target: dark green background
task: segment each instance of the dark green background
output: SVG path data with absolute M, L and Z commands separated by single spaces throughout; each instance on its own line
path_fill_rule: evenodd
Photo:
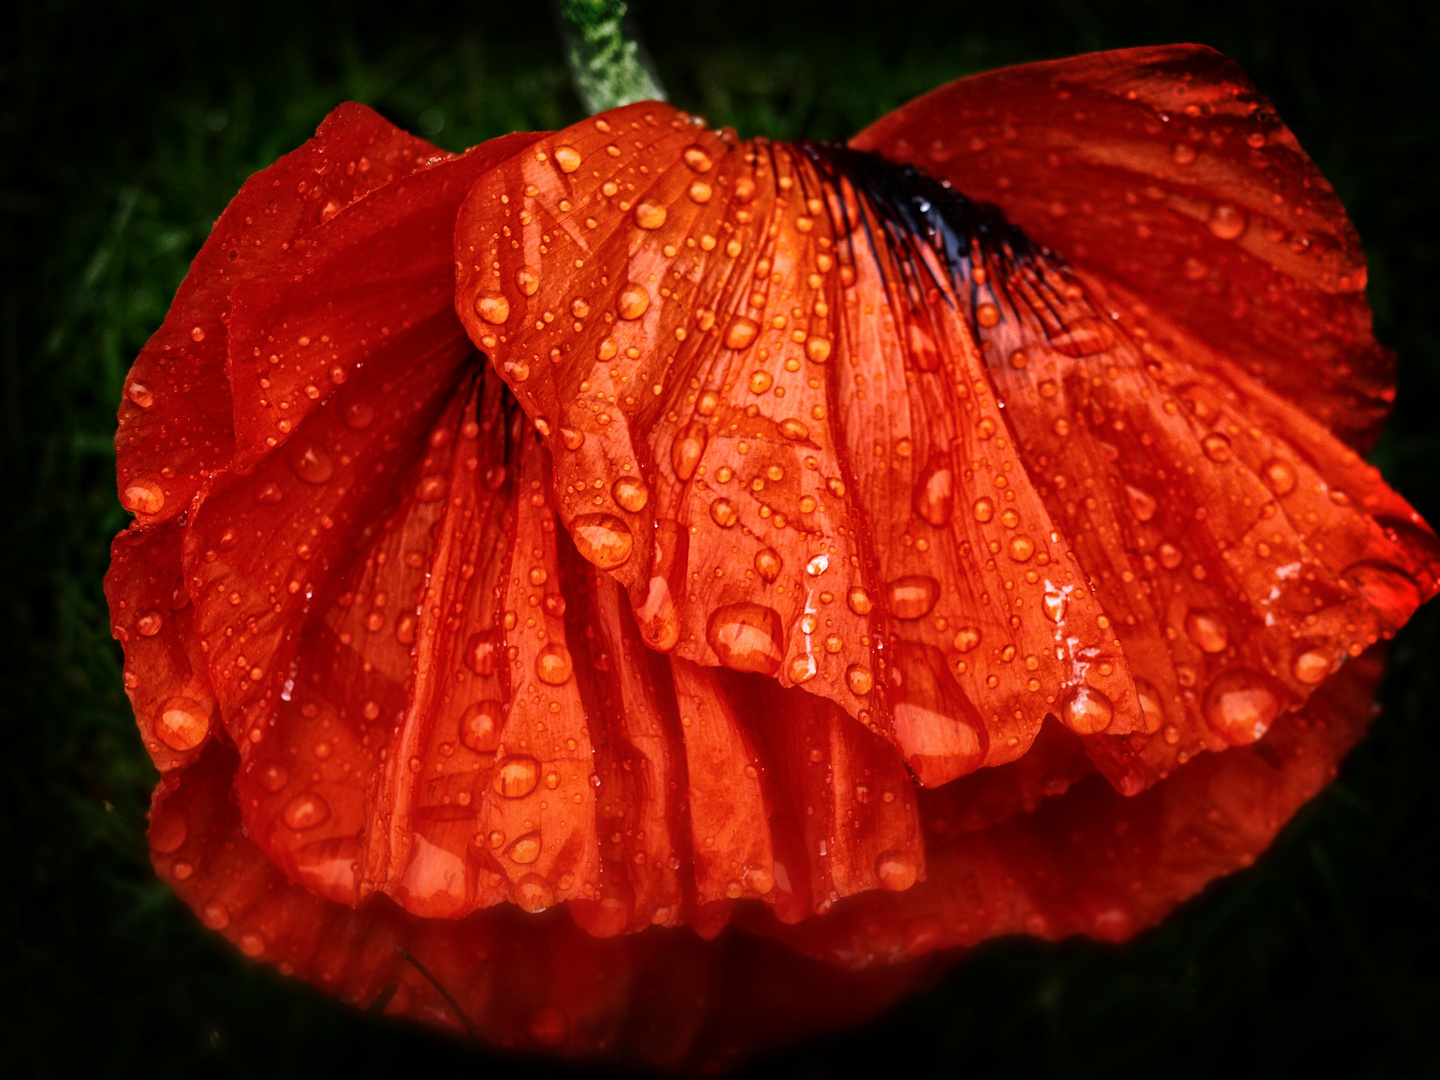
M 290 1077 L 338 1074 L 536 1075 L 548 1068 L 472 1052 L 416 1030 L 368 1020 L 245 961 L 198 923 L 149 873 L 142 816 L 155 778 L 132 725 L 100 589 L 109 537 L 126 523 L 114 497 L 112 434 L 123 373 L 157 324 L 208 227 L 246 176 L 304 140 L 334 103 L 353 97 L 452 150 L 514 129 L 552 128 L 580 118 L 545 7 L 532 3 L 215 3 L 17 3 L 0 16 L 0 487 L 0 753 L 0 1074 Z M 1001 942 L 976 953 L 931 991 L 872 1027 L 753 1066 L 811 1078 L 902 1071 L 914 1076 L 1285 1076 L 1324 1066 L 1354 1076 L 1434 1075 L 1440 1043 L 1436 867 L 1440 612 L 1431 604 L 1399 638 L 1375 733 L 1251 871 L 1213 887 L 1163 927 L 1122 948 Z M 747 134 L 845 136 L 907 99 L 953 77 L 1001 64 L 1132 44 L 1198 40 L 1223 49 L 1251 73 L 1337 188 L 1366 239 L 1378 335 L 1402 356 L 1398 409 L 1376 456 L 1387 475 L 1432 521 L 1440 520 L 1440 367 L 1435 92 L 1440 20 L 1435 4 L 1179 3 L 649 3 L 640 22 L 675 102 Z

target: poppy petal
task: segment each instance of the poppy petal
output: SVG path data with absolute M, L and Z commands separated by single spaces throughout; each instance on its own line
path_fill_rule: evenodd
M 124 681 L 146 748 L 156 766 L 164 773 L 189 763 L 200 753 L 217 720 L 216 698 L 194 628 L 195 611 L 184 583 L 181 564 L 181 528 L 172 518 L 149 527 L 135 526 L 116 536 L 111 548 L 112 560 L 105 579 L 105 590 L 111 613 L 113 634 L 123 647 L 125 658 Z
M 345 103 L 328 115 L 310 141 L 250 178 L 220 216 L 176 296 L 162 326 L 143 349 L 127 378 L 116 442 L 121 501 L 143 524 L 168 519 L 187 509 L 205 477 L 229 464 L 233 450 L 232 399 L 225 368 L 232 293 L 240 284 L 265 273 L 291 247 L 347 205 L 430 161 L 449 155 L 395 127 L 364 105 Z
M 1129 49 L 1008 68 L 956 81 L 913 101 L 855 136 L 851 145 L 919 166 L 977 200 L 996 204 L 1033 239 L 1054 249 L 1089 276 L 1121 286 L 1152 311 L 1163 311 L 1183 328 L 1362 451 L 1372 443 L 1393 399 L 1394 358 L 1372 338 L 1364 256 L 1357 235 L 1333 189 L 1238 66 L 1204 45 L 1178 45 Z

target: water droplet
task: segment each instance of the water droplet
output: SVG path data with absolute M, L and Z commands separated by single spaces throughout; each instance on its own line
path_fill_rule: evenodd
M 1126 490 L 1126 496 L 1131 511 L 1135 518 L 1142 523 L 1150 521 L 1156 513 L 1157 503 L 1153 496 L 1139 488 L 1127 485 Z
M 1418 586 L 1405 572 L 1394 566 L 1380 562 L 1362 561 L 1351 566 L 1342 572 L 1342 578 L 1357 590 L 1363 600 L 1378 611 L 1388 625 L 1394 627 L 1402 625 L 1419 605 L 1421 596 Z
M 730 500 L 722 497 L 715 500 L 710 504 L 710 516 L 714 522 L 724 528 L 733 527 L 738 521 L 738 511 Z
M 191 328 L 190 335 L 193 341 L 198 343 L 204 340 L 205 336 L 205 331 L 198 325 Z
M 734 350 L 741 350 L 747 348 L 754 340 L 758 332 L 758 325 L 755 321 L 743 316 L 737 316 L 731 320 L 724 334 L 723 341 L 725 347 Z
M 846 675 L 847 686 L 852 693 L 860 697 L 868 695 L 874 687 L 874 679 L 872 671 L 863 665 L 853 664 L 847 668 Z
M 1277 458 L 1267 461 L 1261 468 L 1260 477 L 1272 493 L 1278 496 L 1286 496 L 1296 488 L 1297 478 L 1294 468 L 1283 460 Z
M 282 819 L 285 825 L 295 831 L 302 831 L 314 828 L 329 820 L 331 811 L 327 802 L 320 795 L 307 791 L 296 795 L 287 803 L 282 813 Z
M 523 835 L 504 850 L 511 862 L 515 862 L 523 866 L 528 866 L 540 857 L 540 835 L 537 831 Z
M 756 371 L 750 376 L 749 383 L 749 388 L 752 393 L 758 394 L 762 394 L 769 390 L 773 383 L 773 378 L 768 371 Z
M 1042 612 L 1048 620 L 1058 625 L 1063 622 L 1068 604 L 1066 594 L 1047 584 L 1047 588 L 1041 599 Z
M 1193 162 L 1197 156 L 1194 148 L 1187 143 L 1175 143 L 1172 149 L 1172 157 L 1177 164 L 1186 165 Z
M 143 409 L 149 409 L 154 404 L 154 395 L 148 386 L 138 381 L 133 381 L 127 386 L 126 395 L 132 403 Z
M 1167 569 L 1177 569 L 1183 561 L 1183 555 L 1179 549 L 1169 542 L 1162 542 L 1157 549 L 1157 554 L 1162 565 Z
M 807 575 L 817 577 L 823 574 L 829 567 L 829 556 L 825 554 L 821 554 L 812 558 L 806 563 L 805 568 Z
M 987 497 L 981 497 L 975 501 L 972 510 L 974 518 L 977 522 L 986 523 L 993 519 L 994 511 L 994 506 L 992 500 Z
M 537 915 L 555 902 L 555 890 L 550 887 L 550 883 L 538 874 L 527 874 L 515 883 L 515 906 L 532 915 Z M 557 1046 L 565 1039 L 563 1034 L 554 1042 L 541 1042 L 542 1046 Z M 544 1013 L 550 1010 L 561 1012 L 552 1005 L 548 1005 L 539 1012 Z M 532 1034 L 536 1031 L 532 1021 Z M 564 1013 L 559 1015 L 564 1021 Z M 539 844 L 538 836 L 535 843 Z
M 805 350 L 808 359 L 813 362 L 819 364 L 825 363 L 831 355 L 832 346 L 829 340 L 819 337 L 809 337 L 806 342 Z
M 754 557 L 754 565 L 757 572 L 766 582 L 773 582 L 779 575 L 782 569 L 783 561 L 781 557 L 773 548 L 766 547 L 759 550 Z
M 254 930 L 248 930 L 240 935 L 237 944 L 241 952 L 249 958 L 257 958 L 265 953 L 266 945 L 266 939 L 260 931 Z
M 913 494 L 914 509 L 923 519 L 936 528 L 942 528 L 950 523 L 953 513 L 954 493 L 953 474 L 948 453 L 936 453 L 919 475 Z
M 696 180 L 689 185 L 688 194 L 691 200 L 698 204 L 708 203 L 714 193 L 710 184 L 702 180 Z
M 514 799 L 522 798 L 530 794 L 537 786 L 539 781 L 540 767 L 537 759 L 524 755 L 506 757 L 498 766 L 493 777 L 492 785 L 495 792 L 505 798 Z
M 635 477 L 621 476 L 612 486 L 612 493 L 617 504 L 623 509 L 632 513 L 638 513 L 648 504 L 649 492 L 644 482 Z
M 975 314 L 978 325 L 983 328 L 992 328 L 1000 322 L 1000 312 L 998 307 L 994 304 L 986 302 L 977 306 Z
M 579 515 L 571 522 L 570 530 L 577 549 L 581 555 L 593 564 L 605 570 L 612 570 L 622 565 L 630 558 L 633 548 L 633 536 L 625 522 L 616 516 L 604 514 Z
M 468 706 L 462 714 L 459 727 L 460 742 L 474 752 L 484 754 L 494 752 L 498 744 L 503 705 L 497 701 L 479 701 Z
M 122 501 L 125 509 L 138 514 L 152 515 L 158 513 L 165 505 L 165 495 L 159 484 L 149 479 L 134 479 L 124 488 Z
M 773 675 L 778 671 L 783 655 L 783 628 L 779 614 L 771 608 L 751 603 L 738 603 L 719 607 L 710 617 L 706 630 L 707 641 L 725 666 L 735 670 Z
M 667 216 L 666 207 L 650 199 L 646 199 L 637 204 L 634 211 L 634 220 L 637 226 L 646 230 L 654 230 L 659 228 L 665 223 Z
M 1210 684 L 1203 701 L 1203 712 L 1207 723 L 1233 746 L 1247 745 L 1256 741 L 1263 736 L 1279 711 L 1279 700 L 1260 674 L 1241 668 L 1224 672 Z
M 817 671 L 817 666 L 813 655 L 807 654 L 797 654 L 790 662 L 787 673 L 791 682 L 797 684 L 803 683 L 814 677 Z
M 562 173 L 571 174 L 578 170 L 582 162 L 582 156 L 572 145 L 560 145 L 553 150 L 553 160 Z
M 1309 685 L 1317 685 L 1327 679 L 1332 667 L 1332 658 L 1326 653 L 1318 649 L 1308 649 L 1295 656 L 1292 665 L 1292 673 L 1296 680 Z
M 621 319 L 628 320 L 639 319 L 648 309 L 650 305 L 650 297 L 647 291 L 641 286 L 634 284 L 629 284 L 620 293 L 618 304 L 618 313 Z
M 334 474 L 334 464 L 330 455 L 318 445 L 312 443 L 304 446 L 296 445 L 291 448 L 289 455 L 289 462 L 296 476 L 306 483 L 314 485 L 324 485 Z
M 1248 224 L 1247 214 L 1231 205 L 1222 203 L 1215 206 L 1210 213 L 1207 223 L 1210 232 L 1220 240 L 1235 240 L 1243 234 Z
M 1222 433 L 1213 432 L 1203 437 L 1201 441 L 1203 451 L 1207 458 L 1217 463 L 1226 463 L 1233 455 L 1233 449 L 1230 439 Z
M 682 158 L 685 164 L 692 170 L 698 173 L 709 172 L 713 167 L 713 162 L 709 155 L 699 146 L 692 145 L 683 151 Z
M 937 580 L 929 576 L 916 575 L 899 578 L 887 584 L 888 604 L 891 613 L 896 619 L 909 620 L 921 618 L 930 612 L 938 601 L 940 588 Z
M 525 296 L 532 296 L 538 291 L 540 283 L 540 274 L 537 269 L 527 266 L 522 266 L 515 274 L 516 285 Z
M 1009 553 L 1011 558 L 1018 562 L 1026 562 L 1034 555 L 1035 549 L 1034 542 L 1027 537 L 1016 536 L 1009 542 Z
M 873 602 L 869 594 L 863 587 L 854 586 L 847 592 L 847 603 L 853 613 L 862 616 L 867 615 L 873 608 Z
M 289 776 L 287 769 L 281 764 L 277 762 L 270 762 L 257 769 L 256 774 L 260 786 L 270 793 L 278 793 L 288 784 Z
M 194 872 L 194 865 L 189 860 L 183 859 L 176 859 L 171 867 L 171 872 L 176 880 L 184 881 L 190 878 Z
M 954 648 L 961 653 L 967 653 L 974 650 L 980 643 L 982 636 L 980 629 L 973 626 L 965 626 L 958 630 L 953 641 Z
M 1087 735 L 1101 733 L 1110 726 L 1113 716 L 1113 704 L 1107 696 L 1092 687 L 1081 685 L 1071 692 L 1062 705 L 1062 719 L 1066 726 L 1078 734 Z
M 895 850 L 887 850 L 877 857 L 875 865 L 876 875 L 883 889 L 890 891 L 905 891 L 914 885 L 918 877 L 918 866 L 916 858 L 910 852 Z
M 153 611 L 145 611 L 136 616 L 135 629 L 142 637 L 152 637 L 158 634 L 162 628 L 163 624 L 162 616 L 157 612 Z
M 571 655 L 566 646 L 555 642 L 551 642 L 542 647 L 537 654 L 535 665 L 537 677 L 543 682 L 550 685 L 560 685 L 568 681 L 572 674 L 573 666 Z
M 692 421 L 683 430 L 672 446 L 671 463 L 677 478 L 682 481 L 688 481 L 694 474 L 705 449 L 708 436 L 705 426 L 700 421 Z
M 499 644 L 494 635 L 486 632 L 477 632 L 470 637 L 464 655 L 466 665 L 477 674 L 486 676 L 495 674 Z
M 363 430 L 369 427 L 375 417 L 375 410 L 369 403 L 362 401 L 357 401 L 349 404 L 343 412 L 343 418 L 346 425 L 354 430 Z
M 1147 733 L 1154 733 L 1160 729 L 1164 720 L 1164 712 L 1163 701 L 1157 689 L 1147 679 L 1135 678 L 1135 685 L 1137 697 Z
M 477 315 L 485 322 L 494 325 L 501 325 L 509 318 L 510 308 L 508 300 L 502 295 L 498 293 L 480 293 L 474 301 L 474 309 Z
M 220 931 L 226 928 L 230 922 L 230 914 L 226 905 L 218 899 L 212 899 L 204 905 L 201 912 L 202 922 L 208 929 Z
M 1224 651 L 1228 645 L 1228 628 L 1217 612 L 1209 610 L 1193 608 L 1187 611 L 1184 622 L 1186 633 L 1201 650 L 1210 654 L 1216 654 Z
M 179 752 L 185 752 L 196 748 L 203 742 L 209 733 L 211 723 L 209 707 L 189 697 L 173 697 L 164 702 L 155 723 L 155 734 L 167 747 Z

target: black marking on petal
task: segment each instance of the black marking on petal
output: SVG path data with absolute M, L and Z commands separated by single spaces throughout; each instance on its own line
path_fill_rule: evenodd
M 987 301 L 1017 319 L 1036 318 L 1048 339 L 1063 331 L 1068 317 L 1074 319 L 1075 278 L 1058 254 L 1032 240 L 994 205 L 976 202 L 911 165 L 897 164 L 873 152 L 856 150 L 839 143 L 800 142 L 797 148 L 813 163 L 823 182 L 839 197 L 828 201 L 836 234 L 850 238 L 855 228 L 863 228 L 874 252 L 885 248 L 895 259 L 912 312 L 925 313 L 929 290 L 936 290 L 951 306 L 959 298 L 977 342 L 984 333 L 976 314 Z M 847 186 L 868 212 L 861 211 L 858 221 L 847 220 L 852 200 L 843 197 Z M 931 262 L 944 269 L 950 282 L 936 281 Z M 975 270 L 985 269 L 978 282 Z

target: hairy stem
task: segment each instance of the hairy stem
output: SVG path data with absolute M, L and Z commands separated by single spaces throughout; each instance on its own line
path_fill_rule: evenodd
M 565 44 L 567 60 L 577 93 L 583 105 L 593 113 L 641 100 L 666 100 L 666 95 L 654 72 L 653 63 L 641 44 L 624 0 L 555 0 L 556 19 Z

